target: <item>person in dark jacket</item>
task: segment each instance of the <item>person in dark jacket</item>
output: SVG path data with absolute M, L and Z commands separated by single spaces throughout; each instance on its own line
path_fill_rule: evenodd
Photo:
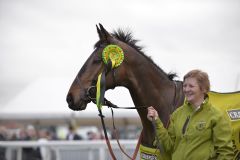
M 66 137 L 66 140 L 80 140 L 83 138 L 81 136 L 76 133 L 74 128 L 71 124 L 68 129 L 69 129 L 69 132 Z

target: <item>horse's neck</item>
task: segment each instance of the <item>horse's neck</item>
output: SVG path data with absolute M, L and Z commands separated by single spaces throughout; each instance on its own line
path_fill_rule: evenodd
M 128 69 L 127 72 L 128 82 L 126 87 L 128 88 L 134 103 L 140 116 L 143 127 L 144 133 L 142 143 L 151 146 L 154 139 L 155 135 L 153 135 L 154 131 L 151 122 L 147 118 L 147 110 L 145 109 L 137 108 L 140 106 L 154 106 L 158 112 L 160 118 L 165 126 L 168 124 L 169 116 L 174 109 L 173 106 L 179 103 L 173 99 L 177 98 L 176 92 L 177 92 L 176 88 L 181 88 L 181 86 L 179 87 L 172 81 L 168 78 L 166 74 L 155 67 L 157 66 L 147 63 L 149 64 L 143 64 L 137 67 L 133 67 L 132 69 Z
M 175 92 L 175 85 L 173 81 L 169 80 L 166 74 L 159 71 L 155 66 L 151 64 L 147 64 L 146 66 L 136 67 L 130 71 L 128 73 L 129 80 L 129 84 L 128 88 L 132 97 L 133 101 L 136 106 L 155 106 L 158 111 L 160 115 L 160 117 L 164 123 L 167 119 L 165 115 L 169 115 L 170 113 L 170 109 L 166 107 L 168 107 L 172 105 Z

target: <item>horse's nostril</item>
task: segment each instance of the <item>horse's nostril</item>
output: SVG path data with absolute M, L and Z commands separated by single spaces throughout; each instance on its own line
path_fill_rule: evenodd
M 67 103 L 71 106 L 73 103 L 73 99 L 71 94 L 68 94 L 66 99 Z

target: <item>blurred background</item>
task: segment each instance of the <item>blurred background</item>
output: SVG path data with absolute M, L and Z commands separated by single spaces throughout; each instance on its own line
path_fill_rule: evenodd
M 83 64 L 93 51 L 93 46 L 98 39 L 95 25 L 101 23 L 110 32 L 119 28 L 132 31 L 134 38 L 140 40 L 138 44 L 144 46 L 145 54 L 151 56 L 154 62 L 160 66 L 166 72 L 176 72 L 180 81 L 184 74 L 190 70 L 196 68 L 201 69 L 209 73 L 212 90 L 220 92 L 233 92 L 240 89 L 240 0 L 172 0 L 168 1 L 150 0 L 123 0 L 119 1 L 107 0 L 90 0 L 86 1 L 70 0 L 66 1 L 62 0 L 0 0 L 0 105 L 1 123 L 13 128 L 17 128 L 16 120 L 24 123 L 25 127 L 29 124 L 34 125 L 41 125 L 51 127 L 59 125 L 60 129 L 64 124 L 66 133 L 68 124 L 76 123 L 80 126 L 86 126 L 90 125 L 99 126 L 99 121 L 96 110 L 95 105 L 90 104 L 87 110 L 81 113 L 72 111 L 68 108 L 65 97 L 74 78 Z M 123 88 L 118 88 L 113 91 L 108 91 L 106 97 L 119 106 L 134 106 L 127 90 Z M 119 116 L 119 125 L 129 125 L 131 130 L 131 125 L 140 127 L 138 116 L 134 110 L 130 114 L 118 112 L 114 115 Z M 80 118 L 86 118 L 78 122 L 74 121 Z M 122 97 L 116 96 L 121 93 Z M 105 114 L 110 115 L 107 110 Z

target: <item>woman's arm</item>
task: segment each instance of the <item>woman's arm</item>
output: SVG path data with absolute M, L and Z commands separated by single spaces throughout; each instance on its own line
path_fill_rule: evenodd
M 164 149 L 167 153 L 171 153 L 174 147 L 175 135 L 174 130 L 174 126 L 172 118 L 170 118 L 170 121 L 168 129 L 166 129 L 163 125 L 163 124 L 159 118 L 157 111 L 151 106 L 152 107 L 148 107 L 148 111 L 147 118 L 151 121 L 155 121 L 156 123 L 156 137 L 164 147 Z

